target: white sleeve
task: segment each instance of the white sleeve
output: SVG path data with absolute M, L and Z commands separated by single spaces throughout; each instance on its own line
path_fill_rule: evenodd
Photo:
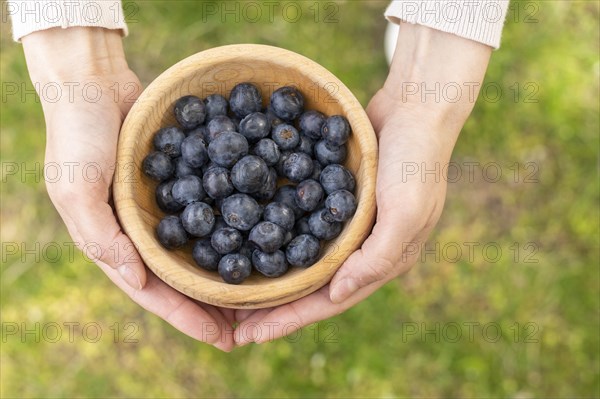
M 496 49 L 500 47 L 501 35 L 509 4 L 509 0 L 393 0 L 385 12 L 385 17 L 396 24 L 401 20 L 409 23 L 421 25 L 453 34 L 485 44 Z
M 125 37 L 128 33 L 122 7 L 121 0 L 8 0 L 5 7 L 6 13 L 11 16 L 13 37 L 14 41 L 19 41 L 23 36 L 36 31 L 57 27 L 65 28 L 72 27 L 101 27 L 109 29 L 120 29 Z

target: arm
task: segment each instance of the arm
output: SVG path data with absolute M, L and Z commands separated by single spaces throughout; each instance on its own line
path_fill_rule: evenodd
M 37 31 L 22 38 L 30 76 L 38 89 L 50 84 L 59 88 L 59 97 L 45 98 L 46 90 L 39 91 L 46 124 L 46 163 L 55 162 L 61 173 L 60 177 L 46 182 L 48 194 L 63 219 L 73 239 L 89 258 L 93 259 L 109 278 L 138 304 L 161 317 L 181 331 L 196 339 L 210 343 L 223 350 L 230 350 L 233 346 L 232 334 L 233 312 L 198 303 L 178 292 L 147 271 L 133 244 L 121 229 L 111 204 L 111 186 L 115 168 L 117 144 L 121 124 L 142 88 L 138 78 L 128 67 L 119 32 L 97 27 L 73 27 L 66 29 L 54 28 Z
M 291 333 L 290 325 L 301 327 L 338 314 L 364 299 L 390 280 L 408 271 L 417 261 L 419 254 L 405 249 L 419 247 L 426 239 L 441 215 L 446 193 L 446 181 L 432 176 L 423 179 L 420 173 L 412 175 L 402 173 L 407 162 L 432 171 L 437 163 L 441 167 L 448 163 L 460 131 L 473 107 L 479 85 L 471 99 L 465 92 L 456 102 L 446 101 L 443 96 L 421 96 L 423 86 L 429 90 L 447 83 L 455 83 L 464 88 L 464 82 L 482 82 L 492 49 L 486 45 L 420 25 L 402 24 L 390 73 L 382 89 L 374 96 L 367 109 L 379 139 L 379 161 L 376 193 L 378 208 L 377 220 L 372 233 L 359 250 L 350 256 L 338 271 L 329 285 L 308 296 L 280 307 L 255 311 L 237 311 L 236 316 L 238 321 L 244 320 L 236 332 L 236 342 L 243 344 L 250 342 L 262 342 Z M 417 95 L 408 95 L 407 88 L 419 87 Z

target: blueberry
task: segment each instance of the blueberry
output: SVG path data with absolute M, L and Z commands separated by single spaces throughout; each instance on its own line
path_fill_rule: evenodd
M 202 180 L 200 177 L 193 175 L 190 175 L 177 179 L 172 188 L 172 193 L 174 200 L 184 205 L 188 205 L 194 202 L 200 201 L 207 196 L 202 185 Z
M 236 124 L 229 118 L 223 115 L 219 115 L 214 118 L 209 122 L 207 126 L 205 139 L 207 143 L 212 142 L 216 136 L 223 132 L 236 132 L 237 128 Z
M 350 219 L 355 214 L 357 207 L 357 202 L 355 196 L 350 192 L 346 190 L 338 190 L 328 195 L 325 201 L 325 206 L 335 221 L 339 222 L 343 222 Z
M 263 159 L 254 155 L 247 155 L 238 161 L 233 167 L 231 173 L 231 180 L 235 188 L 239 191 L 245 193 L 253 193 L 258 191 L 263 188 L 268 178 L 269 172 L 269 168 Z
M 207 163 L 206 163 L 201 167 L 202 175 L 206 173 L 209 170 L 215 167 L 220 167 L 219 165 L 209 160 Z
M 283 203 L 277 202 L 272 202 L 267 204 L 264 210 L 263 215 L 263 219 L 270 222 L 274 223 L 282 227 L 286 230 L 290 230 L 294 227 L 295 219 L 294 211 L 288 206 Z
M 303 96 L 296 88 L 289 86 L 285 86 L 274 91 L 270 100 L 270 104 L 275 114 L 280 118 L 287 121 L 291 121 L 297 118 L 303 112 L 304 104 L 304 100 Z
M 277 173 L 274 168 L 269 168 L 269 171 L 267 179 L 264 185 L 257 191 L 251 194 L 255 199 L 259 201 L 267 201 L 271 200 L 274 196 L 276 192 L 277 188 Z
M 280 226 L 271 222 L 263 221 L 254 226 L 250 232 L 249 241 L 251 243 L 264 252 L 271 253 L 281 248 L 285 239 L 285 230 Z
M 196 202 L 187 206 L 181 214 L 181 219 L 184 229 L 190 234 L 194 236 L 201 237 L 208 235 L 212 231 L 215 221 L 214 213 L 210 206 L 202 202 Z
M 251 197 L 245 194 L 235 194 L 224 199 L 221 206 L 221 213 L 225 221 L 229 226 L 240 230 L 247 231 L 253 228 L 260 220 L 262 211 L 260 205 Z
M 296 234 L 295 230 L 288 230 L 286 233 L 283 244 L 283 247 L 287 246 L 291 241 L 292 239 L 296 237 L 297 234 Z
M 181 151 L 182 157 L 186 163 L 192 167 L 196 168 L 200 167 L 206 163 L 209 159 L 205 141 L 203 137 L 199 134 L 195 134 L 189 136 L 184 139 L 181 145 Z
M 144 159 L 142 165 L 143 172 L 149 177 L 157 181 L 161 181 L 169 179 L 173 175 L 174 171 L 174 166 L 171 161 L 171 158 L 166 154 L 160 151 L 154 151 L 147 155 Z
M 242 255 L 248 258 L 248 259 L 252 259 L 252 254 L 255 249 L 254 245 L 249 242 L 248 240 L 244 240 L 241 247 L 240 246 L 239 253 Z
M 205 125 L 201 125 L 191 130 L 185 130 L 184 133 L 186 137 L 191 135 L 198 134 L 205 138 L 207 133 L 207 129 Z
M 321 133 L 324 139 L 329 143 L 336 146 L 341 146 L 345 144 L 348 140 L 350 136 L 351 132 L 350 125 L 348 121 L 345 116 L 340 115 L 336 115 L 328 118 L 325 123 L 322 127 Z
M 161 220 L 157 228 L 157 235 L 160 243 L 166 248 L 171 249 L 178 248 L 186 244 L 188 240 L 187 234 L 178 216 L 167 216 Z
M 271 137 L 279 147 L 282 150 L 291 150 L 298 146 L 300 142 L 300 135 L 296 129 L 292 126 L 288 124 L 279 124 L 273 129 Z
M 309 221 L 309 227 L 312 234 L 316 237 L 321 240 L 330 240 L 338 236 L 341 232 L 342 228 L 342 224 L 338 222 L 331 220 L 331 216 L 326 208 L 322 208 L 310 214 Z
M 284 252 L 280 250 L 272 253 L 266 253 L 259 250 L 254 250 L 252 256 L 252 263 L 255 269 L 262 274 L 267 277 L 273 278 L 278 277 L 286 273 L 289 266 Z
M 169 126 L 171 127 L 161 128 L 155 135 L 153 141 L 154 146 L 157 151 L 161 151 L 173 158 L 181 156 L 181 145 L 186 136 L 183 131 L 178 128 L 174 126 Z
M 215 222 L 212 230 L 211 233 L 219 229 L 229 227 L 221 215 L 215 215 Z
M 252 268 L 250 260 L 246 257 L 238 253 L 234 254 L 229 254 L 222 257 L 218 266 L 218 272 L 225 282 L 231 284 L 240 284 L 250 275 Z
M 322 127 L 326 120 L 326 118 L 320 111 L 310 110 L 305 112 L 300 116 L 299 121 L 299 127 L 302 133 L 314 140 L 318 140 L 322 139 L 321 132 Z
M 252 147 L 251 152 L 252 153 L 262 158 L 268 166 L 272 166 L 276 164 L 279 160 L 281 154 L 279 148 L 275 142 L 270 139 L 266 138 L 259 141 Z
M 178 157 L 173 160 L 174 165 L 175 169 L 175 176 L 179 178 L 190 175 L 196 175 L 201 176 L 202 172 L 201 168 L 195 168 L 190 166 L 182 157 Z
M 305 234 L 311 234 L 311 233 L 308 221 L 310 219 L 307 217 L 301 217 L 296 223 L 294 227 L 294 229 L 298 235 Z
M 211 246 L 211 240 L 208 238 L 204 238 L 197 241 L 194 245 L 192 253 L 192 256 L 197 265 L 206 270 L 211 271 L 217 271 L 219 262 L 222 256 Z
M 296 188 L 295 199 L 296 203 L 299 207 L 305 211 L 312 211 L 318 207 L 323 198 L 324 192 L 322 186 L 316 181 L 311 179 L 307 179 L 298 184 Z
M 294 213 L 296 220 L 304 215 L 304 211 L 296 205 L 295 196 L 296 188 L 292 185 L 283 185 L 278 189 L 273 198 L 273 201 L 282 203 L 286 205 L 292 209 Z
M 171 180 L 160 183 L 156 189 L 155 196 L 157 204 L 161 210 L 167 213 L 174 213 L 180 211 L 184 206 L 178 202 L 173 199 L 172 192 L 172 188 L 176 180 Z
M 321 173 L 320 182 L 327 194 L 331 194 L 335 191 L 344 189 L 353 192 L 355 187 L 355 180 L 351 172 L 342 165 L 333 164 L 325 167 Z
M 268 136 L 271 130 L 271 127 L 268 118 L 265 114 L 259 112 L 255 112 L 248 115 L 242 119 L 239 125 L 239 133 L 246 137 L 250 143 L 254 143 Z
M 240 83 L 231 90 L 229 101 L 231 110 L 240 118 L 243 118 L 252 113 L 261 111 L 262 105 L 262 97 L 259 89 L 254 85 L 250 83 Z
M 312 179 L 318 181 L 320 180 L 320 176 L 322 171 L 322 167 L 320 163 L 316 160 L 313 159 L 313 172 L 310 177 Z
M 301 234 L 294 238 L 288 245 L 286 249 L 286 258 L 291 265 L 298 267 L 310 267 L 319 259 L 320 245 L 319 239 L 309 234 Z
M 296 152 L 302 152 L 310 156 L 311 157 L 313 156 L 314 148 L 314 144 L 315 144 L 314 140 L 310 138 L 303 134 L 301 134 L 300 137 L 300 141 L 298 145 L 294 150 Z
M 182 97 L 176 101 L 174 109 L 175 118 L 184 129 L 191 129 L 203 123 L 205 119 L 205 113 L 206 111 L 204 102 L 198 97 L 189 95 Z
M 215 137 L 214 139 L 208 146 L 208 154 L 211 160 L 217 164 L 224 167 L 231 168 L 239 159 L 248 154 L 248 143 L 244 136 L 235 132 L 224 132 Z
M 231 180 L 229 170 L 225 168 L 217 166 L 215 166 L 205 171 L 203 178 L 203 187 L 210 198 L 217 199 L 224 198 L 232 194 L 234 187 Z
M 237 230 L 231 227 L 228 227 L 217 230 L 212 233 L 211 242 L 212 247 L 220 254 L 224 255 L 229 253 L 236 252 L 241 248 L 243 239 L 241 233 Z
M 331 144 L 325 140 L 321 140 L 315 144 L 314 151 L 315 158 L 323 165 L 335 164 L 339 164 L 345 161 L 347 155 L 347 151 L 346 146 L 337 146 Z
M 294 152 L 290 151 L 285 150 L 287 151 L 281 151 L 279 161 L 276 163 L 275 168 L 277 172 L 280 176 L 284 176 L 283 166 L 287 158 Z
M 267 117 L 269 121 L 271 128 L 273 128 L 280 124 L 281 124 L 285 122 L 277 116 L 274 112 L 271 106 L 269 105 L 267 109 L 263 111 Z
M 206 114 L 206 120 L 210 121 L 218 116 L 226 116 L 228 111 L 228 103 L 226 98 L 218 94 L 213 94 L 208 96 L 205 100 Z
M 303 153 L 291 153 L 283 163 L 283 175 L 291 181 L 295 182 L 299 182 L 304 180 L 308 178 L 312 174 L 313 170 L 313 160 L 307 155 Z

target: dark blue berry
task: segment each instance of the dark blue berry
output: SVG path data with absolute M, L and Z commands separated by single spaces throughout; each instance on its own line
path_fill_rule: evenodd
M 284 247 L 288 245 L 291 241 L 292 239 L 296 237 L 297 234 L 296 234 L 295 230 L 292 229 L 287 231 L 285 236 L 283 245 Z
M 183 131 L 178 128 L 174 126 L 169 126 L 171 127 L 161 128 L 155 135 L 153 141 L 154 146 L 157 151 L 161 151 L 173 158 L 179 157 L 181 154 L 181 145 L 186 136 Z
M 265 114 L 259 112 L 255 112 L 248 115 L 242 119 L 239 125 L 239 132 L 251 143 L 255 143 L 260 140 L 268 136 L 271 130 L 271 127 L 268 118 Z
M 216 199 L 224 198 L 232 194 L 234 190 L 234 187 L 231 180 L 229 170 L 225 168 L 217 166 L 210 168 L 204 173 L 203 180 L 203 187 L 206 192 L 211 198 Z
M 342 165 L 334 164 L 325 167 L 321 173 L 320 182 L 327 194 L 330 194 L 336 191 L 344 189 L 353 192 L 355 187 L 355 180 L 351 172 Z
M 330 240 L 338 236 L 341 232 L 342 228 L 342 224 L 338 222 L 331 220 L 331 216 L 326 208 L 322 208 L 310 214 L 309 221 L 309 227 L 312 234 L 316 237 L 321 240 Z
M 239 159 L 248 154 L 248 143 L 244 136 L 235 132 L 224 132 L 215 137 L 214 139 L 208 146 L 208 155 L 212 161 L 219 165 L 230 169 Z
M 355 196 L 350 192 L 346 190 L 338 190 L 328 195 L 325 201 L 325 206 L 335 221 L 339 222 L 343 222 L 350 219 L 355 214 L 357 207 L 357 202 Z
M 182 97 L 175 103 L 174 111 L 175 117 L 179 124 L 185 129 L 192 129 L 204 122 L 205 118 L 205 103 L 199 98 L 191 95 Z
M 255 199 L 245 194 L 235 194 L 224 199 L 221 205 L 221 213 L 226 223 L 230 226 L 239 230 L 248 231 L 258 223 L 261 217 L 262 209 Z
M 206 270 L 211 271 L 217 271 L 219 262 L 222 256 L 211 246 L 211 240 L 208 238 L 204 238 L 197 241 L 194 245 L 192 253 L 192 256 L 197 265 Z
M 302 209 L 309 212 L 317 208 L 320 203 L 323 199 L 324 193 L 322 186 L 316 181 L 311 179 L 307 179 L 298 184 L 296 188 L 295 199 L 297 205 Z
M 212 230 L 211 233 L 217 230 L 222 228 L 229 227 L 221 215 L 215 215 L 215 222 Z
M 223 132 L 237 132 L 237 126 L 231 119 L 224 115 L 219 115 L 214 118 L 209 122 L 207 126 L 205 140 L 209 143 L 213 141 L 216 136 Z
M 190 175 L 177 179 L 172 188 L 172 193 L 174 200 L 184 205 L 186 205 L 199 201 L 207 197 L 202 185 L 202 180 L 200 177 L 193 175 Z
M 255 249 L 254 245 L 249 242 L 248 240 L 244 240 L 238 252 L 249 259 L 252 259 L 252 254 Z
M 305 268 L 313 265 L 319 259 L 320 245 L 319 239 L 309 234 L 302 234 L 297 236 L 287 245 L 286 252 L 286 258 L 291 265 Z
M 184 133 L 186 137 L 191 135 L 198 134 L 205 138 L 207 133 L 207 129 L 205 125 L 201 125 L 191 130 L 185 130 Z
M 295 230 L 298 235 L 305 234 L 311 234 L 311 233 L 308 221 L 308 217 L 301 217 L 296 223 L 294 227 Z
M 296 152 L 302 152 L 312 157 L 314 152 L 314 147 L 315 141 L 303 134 L 301 134 L 300 137 L 300 141 L 298 145 L 294 150 Z
M 233 167 L 231 173 L 231 180 L 235 188 L 239 191 L 245 193 L 253 193 L 258 191 L 264 187 L 270 173 L 269 168 L 263 159 L 254 155 L 247 155 L 238 161 Z
M 261 111 L 262 107 L 262 97 L 259 89 L 254 85 L 250 83 L 240 83 L 233 88 L 230 94 L 229 102 L 231 110 L 240 118 L 243 118 L 252 113 Z
M 252 263 L 255 269 L 262 274 L 267 277 L 273 278 L 278 277 L 286 273 L 289 266 L 284 252 L 280 250 L 272 253 L 266 253 L 259 250 L 254 250 L 252 256 Z
M 173 175 L 174 171 L 174 165 L 173 165 L 170 157 L 166 154 L 160 151 L 154 151 L 145 157 L 142 164 L 142 169 L 146 175 L 154 180 L 159 181 L 167 180 Z
M 282 150 L 291 150 L 297 147 L 300 142 L 300 135 L 296 129 L 292 126 L 288 124 L 279 124 L 273 129 L 271 137 L 279 147 Z
M 283 163 L 283 175 L 291 181 L 294 182 L 300 182 L 306 179 L 312 175 L 313 169 L 313 160 L 307 155 L 303 153 L 291 153 Z
M 186 244 L 188 240 L 187 234 L 178 216 L 167 216 L 161 220 L 157 228 L 157 235 L 160 243 L 166 248 L 171 249 L 178 248 Z
M 208 96 L 205 100 L 206 114 L 206 120 L 210 121 L 218 116 L 226 116 L 228 111 L 228 103 L 226 98 L 218 94 L 213 94 Z
M 161 210 L 167 213 L 174 213 L 180 211 L 184 206 L 178 202 L 173 199 L 172 192 L 172 188 L 176 180 L 170 180 L 160 183 L 158 186 L 155 193 L 155 196 L 157 204 Z
M 312 179 L 318 181 L 320 180 L 320 175 L 322 171 L 322 167 L 320 163 L 316 160 L 313 159 L 313 172 L 310 177 Z
M 314 153 L 315 157 L 322 165 L 337 164 L 343 163 L 346 158 L 347 154 L 347 150 L 345 145 L 339 146 L 333 145 L 325 140 L 321 140 L 316 143 L 314 149 Z
M 231 284 L 240 284 L 250 275 L 252 268 L 250 260 L 246 257 L 238 253 L 234 254 L 228 254 L 222 257 L 218 266 L 218 272 L 225 282 Z
M 251 194 L 253 197 L 259 201 L 268 201 L 272 199 L 276 192 L 277 188 L 277 173 L 274 168 L 269 168 L 269 171 L 267 179 L 263 186 L 257 191 Z
M 292 209 L 297 220 L 304 215 L 304 211 L 296 205 L 295 197 L 296 187 L 292 185 L 284 185 L 279 187 L 274 196 L 272 201 L 282 203 L 286 205 Z
M 286 159 L 294 152 L 290 151 L 285 150 L 287 151 L 281 151 L 279 161 L 276 163 L 275 168 L 277 172 L 280 176 L 284 176 L 283 166 L 285 162 Z
M 198 168 L 205 164 L 208 160 L 208 154 L 206 144 L 204 137 L 199 134 L 195 134 L 189 136 L 184 139 L 181 145 L 181 151 L 182 157 L 187 164 L 194 168 Z
M 259 141 L 252 147 L 251 152 L 252 153 L 262 158 L 268 166 L 276 165 L 280 158 L 281 154 L 279 148 L 275 142 L 270 139 L 266 138 Z
M 350 136 L 351 132 L 350 125 L 348 121 L 344 116 L 340 115 L 336 115 L 328 118 L 325 123 L 322 127 L 321 133 L 324 139 L 329 143 L 336 146 L 341 146 L 345 144 L 348 140 Z
M 220 254 L 224 255 L 229 253 L 236 252 L 241 248 L 243 239 L 241 233 L 237 230 L 231 227 L 228 227 L 217 230 L 212 233 L 211 242 L 212 247 Z
M 299 121 L 299 127 L 302 133 L 314 140 L 320 140 L 322 136 L 321 135 L 321 131 L 322 127 L 326 120 L 326 118 L 320 111 L 310 110 L 305 112 L 300 116 Z
M 264 110 L 265 115 L 267 115 L 271 128 L 271 129 L 275 127 L 280 124 L 281 124 L 285 122 L 277 116 L 274 112 L 271 106 L 269 105 L 266 110 Z
M 304 108 L 304 99 L 302 94 L 295 88 L 290 86 L 286 86 L 280 88 L 273 92 L 270 100 L 270 104 L 275 114 L 280 118 L 287 121 L 291 121 L 300 116 Z
M 250 232 L 249 241 L 251 243 L 264 252 L 271 253 L 281 248 L 285 239 L 285 231 L 282 227 L 271 222 L 267 222 L 263 221 L 254 226 Z
M 208 235 L 212 231 L 215 221 L 214 213 L 210 206 L 202 202 L 196 202 L 187 206 L 181 214 L 181 219 L 184 229 L 190 234 L 194 236 L 201 237 Z
M 277 202 L 271 202 L 265 206 L 263 214 L 263 219 L 270 222 L 274 223 L 282 227 L 286 230 L 291 230 L 294 226 L 295 220 L 295 216 L 294 212 L 290 207 L 283 203 Z
M 194 175 L 201 176 L 202 172 L 201 168 L 195 168 L 190 166 L 182 157 L 179 157 L 173 160 L 175 170 L 175 177 L 179 178 L 190 175 Z

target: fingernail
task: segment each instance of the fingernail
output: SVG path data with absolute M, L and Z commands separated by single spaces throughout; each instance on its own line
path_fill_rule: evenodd
M 346 278 L 337 283 L 330 294 L 330 300 L 334 303 L 338 303 L 342 302 L 354 293 L 359 288 L 357 284 L 354 279 L 350 278 Z
M 118 270 L 123 279 L 133 288 L 138 290 L 142 289 L 141 281 L 140 280 L 136 273 L 134 273 L 132 269 L 128 266 L 126 265 L 122 265 L 118 267 Z

